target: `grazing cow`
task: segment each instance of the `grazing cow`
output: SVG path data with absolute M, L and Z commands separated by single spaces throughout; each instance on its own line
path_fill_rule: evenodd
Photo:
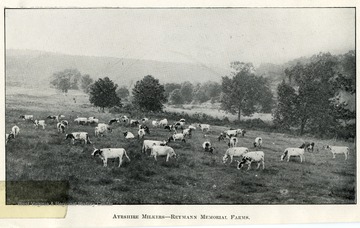
M 19 134 L 20 130 L 20 128 L 19 127 L 15 125 L 14 127 L 13 125 L 11 132 L 14 136 L 14 138 Z
M 287 161 L 288 163 L 289 161 L 291 156 L 296 156 L 294 157 L 298 156 L 300 157 L 300 161 L 302 162 L 304 158 L 304 162 L 305 160 L 304 152 L 305 152 L 304 148 L 286 148 L 282 156 L 281 157 L 281 161 L 283 161 L 286 156 L 288 156 Z
M 153 128 L 154 127 L 158 127 L 160 125 L 158 121 L 157 120 L 153 120 L 152 123 Z
M 202 131 L 202 133 L 205 129 L 207 132 L 210 130 L 210 125 L 208 124 L 200 124 L 198 125 Z
M 108 124 L 110 125 L 115 122 L 118 122 L 119 124 L 120 120 L 119 118 L 114 118 L 110 120 Z
M 235 137 L 231 137 L 229 140 L 228 146 L 231 147 L 237 147 L 238 141 L 239 140 Z
M 139 129 L 138 132 L 138 139 L 143 138 L 144 138 L 145 134 L 146 134 L 144 129 Z
M 59 133 L 65 133 L 65 125 L 59 122 L 58 124 L 57 122 L 57 129 Z
M 33 115 L 20 115 L 20 117 L 18 118 L 25 120 L 33 120 L 34 119 Z
M 147 134 L 150 134 L 150 131 L 148 126 L 144 125 L 139 125 L 139 129 L 144 129 Z
M 39 128 L 37 127 L 42 126 L 43 129 L 45 129 L 46 125 L 45 120 L 37 120 L 33 121 L 33 122 L 36 128 Z
M 308 143 L 310 142 L 305 142 L 298 148 L 304 148 L 306 152 L 307 151 L 311 152 L 309 151 L 313 152 L 315 143 L 314 142 Z
M 239 157 L 243 155 L 245 153 L 249 152 L 248 148 L 244 147 L 232 147 L 228 149 L 227 150 L 224 155 L 223 160 L 223 164 L 224 162 L 225 164 L 230 156 L 230 163 L 232 163 L 233 159 L 233 157 Z
M 135 138 L 133 134 L 130 132 L 125 132 L 123 133 L 126 139 L 131 139 Z
M 95 127 L 95 135 L 96 137 L 100 135 L 101 136 L 106 136 L 104 135 L 108 132 L 112 132 L 112 130 L 108 124 L 103 123 L 99 123 L 97 127 Z
M 257 137 L 254 142 L 253 144 L 255 148 L 256 147 L 261 148 L 262 147 L 262 143 L 263 141 L 261 137 Z
M 162 119 L 164 120 L 160 120 L 159 125 L 163 127 L 167 125 L 168 125 L 168 120 L 166 119 Z
M 132 120 L 134 119 L 130 120 L 130 122 L 129 122 L 131 127 L 137 126 L 141 123 L 137 120 Z
M 122 122 L 127 123 L 129 123 L 129 118 L 126 116 L 122 116 L 121 118 Z
M 325 146 L 324 147 L 324 148 L 330 150 L 330 151 L 333 155 L 333 159 L 335 159 L 335 155 L 338 154 L 343 154 L 345 155 L 345 159 L 346 161 L 349 155 L 349 151 L 350 151 L 349 147 L 343 146 L 333 146 L 327 145 Z
M 220 135 L 218 137 L 218 141 L 225 140 L 225 136 L 224 133 L 220 133 Z
M 119 163 L 118 167 L 120 167 L 122 163 L 123 156 L 125 156 L 129 161 L 130 163 L 130 159 L 127 154 L 125 149 L 121 148 L 110 148 L 96 149 L 94 146 L 94 152 L 93 150 L 92 156 L 99 156 L 103 161 L 103 166 L 106 167 L 107 167 L 107 160 L 110 158 L 119 158 Z
M 75 140 L 77 140 L 81 142 L 82 141 L 84 141 L 84 144 L 89 144 L 93 143 L 91 142 L 87 132 L 72 132 L 74 133 L 66 134 L 65 140 L 70 139 L 72 140 L 73 144 L 75 144 Z
M 167 125 L 163 127 L 165 128 L 163 129 L 168 129 L 169 131 L 176 130 L 174 125 Z
M 154 146 L 152 145 L 160 146 L 164 146 L 168 143 L 164 140 L 164 141 L 148 140 L 144 140 L 143 142 L 142 151 L 144 153 L 149 149 L 150 149 Z
M 148 123 L 149 119 L 147 118 L 142 118 L 141 120 L 142 124 L 144 124 Z
M 74 119 L 74 123 L 75 121 L 78 125 L 83 124 L 87 124 L 88 120 L 87 118 L 83 117 L 76 117 L 78 118 Z
M 94 117 L 89 117 L 87 121 L 89 124 L 98 124 L 99 123 L 99 119 L 98 119 Z
M 176 154 L 172 148 L 168 146 L 161 146 L 153 145 L 151 149 L 151 152 L 150 156 L 153 156 L 156 162 L 158 156 L 166 156 L 166 162 L 168 162 L 170 157 L 172 157 L 176 158 Z
M 59 115 L 50 115 L 46 118 L 48 119 L 55 120 L 58 122 L 59 122 L 60 118 L 65 118 L 65 116 L 61 114 Z
M 262 151 L 255 151 L 251 152 L 248 152 L 244 154 L 243 155 L 241 162 L 239 161 L 237 161 L 238 163 L 237 169 L 240 170 L 244 164 L 248 164 L 248 166 L 247 170 L 249 170 L 251 167 L 251 163 L 255 162 L 258 163 L 257 169 L 259 169 L 261 164 L 262 164 L 263 169 L 265 168 L 264 161 L 264 152 Z
M 188 129 L 184 129 L 182 132 L 184 135 L 184 137 L 188 136 L 190 139 L 192 135 L 192 130 L 194 129 L 190 128 L 186 128 Z
M 5 140 L 6 144 L 12 139 L 16 138 L 15 137 L 13 132 L 8 133 L 10 134 L 6 134 Z
M 212 144 L 208 141 L 205 141 L 202 145 L 203 148 L 205 152 L 208 152 L 213 153 L 213 151 L 215 148 L 210 145 Z
M 176 133 L 172 135 L 171 135 L 168 140 L 168 142 L 179 140 L 184 141 L 182 142 L 186 142 L 185 137 L 183 133 Z

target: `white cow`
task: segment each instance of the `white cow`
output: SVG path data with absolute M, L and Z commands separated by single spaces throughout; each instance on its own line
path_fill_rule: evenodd
M 78 125 L 81 124 L 87 124 L 88 120 L 86 117 L 76 117 L 78 118 L 74 119 L 74 123 L 75 121 Z
M 159 122 L 157 120 L 153 120 L 152 123 L 153 128 L 154 127 L 158 127 L 159 126 Z
M 159 146 L 153 145 L 151 149 L 151 152 L 150 156 L 153 156 L 156 161 L 158 156 L 166 156 L 166 162 L 168 162 L 170 157 L 172 157 L 176 158 L 176 154 L 172 148 L 168 146 Z
M 148 140 L 144 140 L 143 142 L 142 151 L 144 153 L 149 149 L 150 149 L 154 146 L 152 145 L 160 146 L 164 146 L 168 143 L 164 140 L 164 141 Z
M 107 167 L 107 160 L 110 158 L 119 158 L 119 163 L 118 167 L 120 167 L 122 163 L 123 156 L 125 156 L 129 161 L 130 163 L 130 159 L 127 154 L 125 149 L 121 148 L 110 148 L 96 149 L 94 146 L 94 152 L 93 150 L 92 156 L 99 156 L 103 161 L 103 166 L 106 167 Z
M 224 162 L 225 164 L 230 156 L 230 163 L 232 163 L 233 159 L 233 157 L 239 157 L 243 155 L 245 153 L 249 152 L 248 148 L 244 147 L 232 147 L 228 149 L 227 150 L 223 158 L 223 164 Z
M 145 129 L 139 129 L 138 132 L 138 136 L 139 140 L 140 138 L 144 138 L 145 134 Z
M 89 144 L 87 143 L 91 144 L 92 142 L 90 140 L 87 132 L 73 132 L 69 134 L 66 134 L 65 140 L 67 139 L 71 139 L 73 143 L 74 144 L 75 144 L 75 140 L 82 141 L 84 141 L 84 144 Z
M 264 152 L 262 151 L 255 151 L 251 152 L 248 152 L 244 154 L 243 155 L 241 162 L 240 161 L 236 161 L 238 162 L 238 166 L 237 169 L 239 169 L 239 171 L 244 164 L 248 164 L 248 166 L 247 170 L 249 170 L 251 167 L 251 163 L 255 162 L 258 163 L 257 169 L 259 169 L 261 164 L 262 164 L 263 169 L 265 168 L 264 161 Z
M 349 155 L 349 147 L 343 146 L 333 146 L 327 145 L 325 146 L 324 147 L 324 148 L 330 150 L 330 151 L 333 155 L 333 159 L 335 159 L 335 155 L 338 154 L 343 154 L 345 155 L 345 159 L 346 161 Z
M 229 140 L 228 146 L 231 147 L 237 147 L 238 142 L 238 138 L 236 137 L 231 137 Z
M 281 157 L 281 161 L 283 161 L 286 156 L 288 156 L 287 161 L 289 162 L 291 156 L 296 156 L 294 157 L 299 156 L 300 158 L 301 163 L 304 159 L 305 162 L 304 148 L 286 148 L 282 156 Z
M 205 130 L 208 131 L 210 130 L 210 125 L 208 124 L 200 124 L 198 125 L 203 132 Z
M 186 142 L 185 137 L 186 136 L 182 133 L 176 133 L 172 135 L 171 135 L 168 140 L 168 142 L 173 141 L 180 140 L 184 142 Z
M 64 133 L 65 131 L 65 125 L 63 123 L 59 122 L 58 124 L 57 122 L 57 129 L 59 133 Z
M 136 137 L 130 132 L 125 132 L 123 133 L 125 137 L 125 139 L 132 139 Z
M 19 134 L 20 130 L 20 128 L 19 127 L 15 125 L 14 127 L 13 125 L 11 132 L 14 136 L 14 138 Z
M 263 141 L 261 137 L 257 137 L 254 141 L 254 147 L 258 147 L 261 148 L 262 146 Z
M 25 120 L 33 120 L 34 118 L 34 116 L 32 115 L 20 115 L 20 117 L 18 118 Z
M 33 122 L 36 128 L 38 128 L 40 125 L 44 130 L 46 126 L 45 120 L 37 120 L 33 121 Z
M 166 119 L 162 119 L 161 121 L 160 119 L 159 125 L 163 127 L 167 125 L 168 125 L 168 120 Z
M 210 141 L 205 141 L 202 145 L 203 148 L 205 152 L 208 152 L 213 153 L 213 151 L 215 148 L 211 146 L 211 145 Z

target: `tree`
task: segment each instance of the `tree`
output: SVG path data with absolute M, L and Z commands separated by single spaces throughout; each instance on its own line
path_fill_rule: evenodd
M 89 76 L 91 75 L 85 74 L 87 75 L 83 75 L 81 79 L 81 88 L 84 92 L 88 94 L 90 89 L 90 85 L 93 83 L 93 79 Z
M 135 106 L 144 111 L 162 111 L 163 105 L 167 100 L 164 93 L 165 92 L 164 87 L 164 86 L 159 83 L 159 80 L 150 75 L 146 75 L 141 81 L 137 81 L 135 86 L 132 91 L 133 97 L 134 98 L 133 103 Z
M 81 73 L 76 69 L 66 69 L 66 70 L 58 72 L 55 72 L 52 76 L 50 83 L 57 89 L 62 91 L 63 93 L 67 93 L 69 89 L 78 89 L 78 82 L 81 77 Z
M 166 98 L 169 98 L 170 93 L 176 89 L 180 89 L 181 88 L 181 84 L 175 83 L 166 83 L 164 86 L 165 91 L 164 93 Z
M 297 118 L 298 98 L 295 89 L 288 84 L 285 83 L 284 79 L 281 84 L 279 84 L 277 88 L 278 100 L 277 106 L 274 113 L 274 124 L 279 127 L 284 129 L 288 129 L 292 126 L 294 126 L 297 122 Z
M 124 86 L 121 87 L 116 90 L 116 94 L 119 95 L 117 96 L 124 100 L 128 100 L 129 94 L 130 94 L 128 89 Z
M 183 96 L 182 95 L 180 89 L 177 89 L 173 90 L 170 94 L 168 101 L 172 103 L 170 104 L 183 104 L 184 102 Z
M 241 70 L 233 76 L 227 77 L 229 76 L 222 77 L 222 85 L 221 108 L 224 110 L 233 114 L 237 113 L 239 121 L 241 114 L 249 116 L 255 112 L 262 110 L 262 106 L 261 101 L 263 98 L 264 94 L 262 91 L 266 89 L 268 86 L 263 78 L 256 77 L 254 73 L 252 64 L 242 64 L 243 67 L 237 69 Z
M 107 77 L 103 79 L 99 78 L 95 83 L 91 85 L 90 90 L 90 103 L 91 103 L 98 107 L 102 107 L 103 112 L 105 107 L 110 108 L 116 106 L 122 107 L 121 99 L 117 96 L 116 91 L 118 85 L 116 84 Z
M 190 103 L 192 101 L 193 97 L 193 85 L 189 82 L 187 81 L 181 84 L 180 92 L 182 97 L 183 97 L 183 101 L 186 103 Z

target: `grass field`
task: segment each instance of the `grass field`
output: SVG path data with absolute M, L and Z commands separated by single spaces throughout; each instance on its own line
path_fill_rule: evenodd
M 221 159 L 227 148 L 226 142 L 217 142 L 217 137 L 221 131 L 225 130 L 226 126 L 213 126 L 206 138 L 199 130 L 195 131 L 192 138 L 185 142 L 173 142 L 169 144 L 179 156 L 178 160 L 171 159 L 167 164 L 162 157 L 156 162 L 147 155 L 141 153 L 142 140 L 125 140 L 121 133 L 128 130 L 136 134 L 137 128 L 126 127 L 118 124 L 114 126 L 113 132 L 102 138 L 94 138 L 94 126 L 77 126 L 72 120 L 77 116 L 95 116 L 103 122 L 108 122 L 110 118 L 122 116 L 108 113 L 99 113 L 97 108 L 91 106 L 86 95 L 72 92 L 66 97 L 52 90 L 44 91 L 6 87 L 6 132 L 9 132 L 14 124 L 20 126 L 20 135 L 6 145 L 7 204 L 47 204 L 52 203 L 65 204 L 215 204 L 356 204 L 356 156 L 354 144 L 340 141 L 320 140 L 313 138 L 300 138 L 284 134 L 262 132 L 249 129 L 245 137 L 240 137 L 239 144 L 253 150 L 252 144 L 255 137 L 262 136 L 264 143 L 262 149 L 265 153 L 265 170 L 255 170 L 255 164 L 250 171 L 236 170 L 236 162 L 224 165 Z M 70 141 L 65 141 L 65 135 L 57 132 L 55 123 L 48 121 L 46 130 L 35 129 L 33 124 L 19 119 L 21 114 L 32 114 L 38 119 L 44 119 L 48 116 L 62 113 L 71 124 L 66 132 L 81 131 L 88 131 L 93 145 L 76 144 L 72 145 Z M 101 159 L 92 157 L 93 146 L 98 148 L 113 147 L 121 147 L 126 149 L 131 161 L 125 160 L 122 167 L 118 168 L 118 159 L 109 160 L 108 167 L 103 167 Z M 316 145 L 314 153 L 305 153 L 306 161 L 301 164 L 298 158 L 291 159 L 290 162 L 280 162 L 280 156 L 286 147 L 298 147 L 303 140 L 313 140 Z M 343 145 L 351 147 L 349 159 L 345 161 L 344 156 L 338 155 L 334 160 L 331 153 L 322 149 L 324 144 Z M 151 133 L 144 138 L 161 140 L 168 138 L 169 134 L 167 130 L 150 128 Z M 204 153 L 200 145 L 208 138 L 216 148 L 214 154 Z M 77 98 L 75 104 L 73 98 Z

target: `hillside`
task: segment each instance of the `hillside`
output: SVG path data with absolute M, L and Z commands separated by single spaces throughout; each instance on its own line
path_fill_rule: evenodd
M 150 74 L 159 79 L 161 83 L 190 81 L 191 82 L 220 81 L 222 76 L 226 75 L 227 71 L 224 69 L 196 64 L 168 62 L 164 62 L 149 60 L 131 59 L 107 57 L 98 57 L 70 55 L 47 52 L 28 50 L 16 50 L 10 49 L 6 51 L 6 85 L 16 85 L 36 87 L 40 87 L 43 85 L 49 86 L 49 78 L 54 72 L 61 71 L 68 68 L 76 68 L 83 74 L 89 74 L 93 79 L 101 78 L 106 76 L 114 80 L 117 84 L 129 86 L 146 75 Z

